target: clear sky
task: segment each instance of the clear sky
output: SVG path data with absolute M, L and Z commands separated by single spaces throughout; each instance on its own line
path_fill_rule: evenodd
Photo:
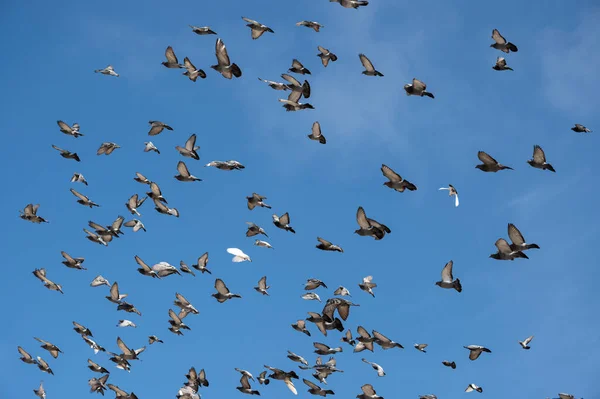
M 241 397 L 237 367 L 259 374 L 264 364 L 310 376 L 285 357 L 288 349 L 314 362 L 313 341 L 345 348 L 337 358 L 341 373 L 327 379 L 338 397 L 353 398 L 367 382 L 386 398 L 416 398 L 421 394 L 436 394 L 441 399 L 461 396 L 469 382 L 483 386 L 485 398 L 547 398 L 564 391 L 587 399 L 600 397 L 597 376 L 600 354 L 597 283 L 600 273 L 596 245 L 599 234 L 597 151 L 599 131 L 600 9 L 595 1 L 416 2 L 375 0 L 356 11 L 324 0 L 290 1 L 168 2 L 151 0 L 108 3 L 63 1 L 28 4 L 9 0 L 0 6 L 0 38 L 5 56 L 1 66 L 4 193 L 2 200 L 4 275 L 0 306 L 4 315 L 0 338 L 0 397 L 29 397 L 42 379 L 49 398 L 70 399 L 88 395 L 87 379 L 100 376 L 85 368 L 88 357 L 111 370 L 110 382 L 142 398 L 167 398 L 175 396 L 190 366 L 205 369 L 211 386 L 200 391 L 204 398 Z M 330 288 L 315 291 L 326 301 L 340 284 L 349 288 L 356 303 L 345 326 L 355 334 L 358 325 L 381 332 L 406 348 L 353 354 L 336 330 L 323 337 L 311 323 L 312 338 L 292 330 L 290 324 L 323 306 L 300 298 L 305 280 L 311 277 L 322 279 Z M 143 194 L 148 188 L 132 180 L 137 170 L 159 184 L 170 205 L 180 209 L 180 219 L 157 214 L 149 200 L 140 209 L 148 233 L 130 231 L 106 247 L 87 241 L 82 230 L 90 219 L 106 226 L 120 214 L 130 219 L 124 204 L 133 193 Z M 284 97 L 256 79 L 280 80 L 296 57 L 310 69 L 314 110 L 287 113 L 276 99 Z M 133 348 L 147 345 L 147 335 L 156 334 L 166 343 L 149 346 L 129 373 L 116 369 L 105 354 L 95 355 L 72 329 L 72 320 L 90 327 L 98 343 L 115 352 L 117 335 Z M 213 275 L 173 276 L 158 281 L 138 274 L 134 254 L 151 263 L 191 264 L 207 250 Z M 542 247 L 528 252 L 530 259 L 505 262 L 490 259 L 496 238 L 506 237 L 508 222 L 516 223 L 527 240 Z M 166 330 L 176 291 L 186 296 L 201 312 L 185 319 L 192 330 L 181 338 Z M 90 288 L 89 282 L 98 274 L 117 282 L 144 316 L 123 313 L 105 299 L 109 287 Z M 184 159 L 191 172 L 204 181 L 186 184 L 173 179 L 180 156 L 175 148 L 196 132 L 201 160 Z M 209 76 L 195 83 L 160 64 L 170 44 L 182 62 L 186 55 Z M 244 76 L 229 82 L 213 70 L 215 38 L 221 37 Z M 359 204 L 373 218 L 389 226 L 393 232 L 380 241 L 354 235 Z M 245 197 L 253 192 L 266 196 L 276 214 L 289 212 L 296 235 L 275 228 L 268 209 L 247 210 Z M 502 53 L 490 47 L 494 27 L 520 48 L 505 57 L 514 71 L 498 72 L 491 68 Z M 382 162 L 418 186 L 418 191 L 398 193 L 383 186 Z M 445 263 L 452 259 L 463 293 L 434 286 Z M 491 174 L 474 169 L 481 149 L 515 170 Z M 151 139 L 162 153 L 143 153 L 150 120 L 160 120 L 175 128 Z M 265 227 L 274 250 L 253 246 L 254 238 L 245 238 L 246 221 Z M 244 298 L 219 305 L 211 296 L 216 276 Z M 401 87 L 415 77 L 425 81 L 436 99 L 407 97 Z M 49 362 L 55 377 L 19 361 L 17 345 Z M 556 174 L 527 166 L 534 144 L 541 144 Z M 29 203 L 41 204 L 38 214 L 51 223 L 37 226 L 19 219 L 17 211 Z M 253 41 L 241 15 L 258 20 L 275 30 Z M 267 386 L 252 385 L 267 399 L 292 396 L 280 381 Z M 45 289 L 31 271 L 46 267 L 50 279 L 62 284 L 65 295 Z M 202 166 L 211 160 L 238 159 L 247 169 L 229 172 Z M 86 258 L 87 272 L 65 268 L 59 251 Z M 78 122 L 85 136 L 75 139 L 60 133 L 55 121 Z M 384 78 L 363 76 L 358 53 L 366 53 Z M 462 345 L 481 344 L 493 350 L 472 363 Z M 69 190 L 72 186 L 102 206 L 92 209 L 79 206 Z M 253 263 L 232 263 L 226 247 L 239 247 L 252 257 Z M 318 235 L 344 247 L 344 254 L 316 250 Z M 316 46 L 328 47 L 340 59 L 323 69 Z M 328 141 L 325 146 L 307 138 L 313 122 L 318 120 Z M 374 275 L 376 299 L 359 290 L 357 285 L 365 275 Z M 54 342 L 64 353 L 54 360 L 32 337 Z M 102 142 L 115 142 L 122 147 L 108 157 L 94 154 Z M 262 296 L 252 289 L 263 274 L 268 276 L 271 297 Z M 51 144 L 79 153 L 81 164 L 60 157 Z M 461 206 L 437 189 L 451 183 L 459 190 Z M 187 24 L 213 27 L 218 36 L 196 36 Z M 294 24 L 306 18 L 326 25 L 320 33 Z M 388 375 L 380 379 L 360 358 L 381 363 Z M 92 72 L 109 64 L 122 76 L 115 78 Z M 69 183 L 73 172 L 83 173 L 90 186 Z M 569 130 L 577 122 L 595 131 L 584 136 Z M 116 328 L 119 318 L 135 321 L 137 329 Z M 529 351 L 522 350 L 517 341 L 535 334 Z M 413 349 L 414 343 L 429 343 L 426 354 Z M 300 397 L 309 397 L 301 380 L 296 382 Z M 442 360 L 455 360 L 456 371 L 442 366 Z

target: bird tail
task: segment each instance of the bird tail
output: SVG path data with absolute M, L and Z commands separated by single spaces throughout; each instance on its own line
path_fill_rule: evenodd
M 455 284 L 454 288 L 459 292 L 463 291 L 462 290 L 462 286 L 460 281 L 461 280 L 457 278 L 455 282 Z
M 424 91 L 423 94 L 424 95 L 429 97 L 433 99 L 434 98 L 435 98 L 433 94 L 429 92 Z
M 242 72 L 240 68 L 239 68 L 237 64 L 233 63 L 231 66 L 231 71 L 233 75 L 237 78 L 238 78 L 242 76 Z
M 517 251 L 515 254 L 516 259 L 517 258 L 520 258 L 529 259 L 527 255 L 521 251 Z
M 535 244 L 527 244 L 526 247 L 526 249 L 540 249 L 539 245 Z

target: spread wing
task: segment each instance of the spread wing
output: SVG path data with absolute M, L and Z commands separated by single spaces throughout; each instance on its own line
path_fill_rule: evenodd
M 526 346 L 531 342 L 534 337 L 533 335 L 529 337 L 523 341 L 523 344 Z
M 400 182 L 402 181 L 402 177 L 385 164 L 382 164 L 381 168 L 382 174 L 392 182 Z
M 257 21 L 250 19 L 246 17 L 242 17 L 243 20 L 248 23 L 252 25 L 261 26 L 262 24 Z
M 85 196 L 75 190 L 71 188 L 70 190 L 72 194 L 79 198 L 81 200 L 85 202 L 87 202 L 89 201 L 88 197 Z
M 323 54 L 325 54 L 329 53 L 329 50 L 322 47 L 323 46 L 318 46 L 318 50 Z
M 363 54 L 359 54 L 359 57 L 362 64 L 366 71 L 372 72 L 376 70 L 375 69 L 373 65 L 369 59 Z
M 228 55 L 226 47 L 223 41 L 219 38 L 216 42 L 216 55 L 218 62 L 218 64 L 224 66 L 228 66 L 231 64 L 230 59 Z
M 199 257 L 197 263 L 199 267 L 201 267 L 206 266 L 206 265 L 208 262 L 208 252 L 205 252 L 204 254 Z
M 371 397 L 375 395 L 376 393 L 372 385 L 370 384 L 366 384 L 362 386 L 361 389 L 365 395 Z
M 279 222 L 283 225 L 288 225 L 290 222 L 289 214 L 286 211 L 286 213 L 282 215 L 279 219 Z
M 391 340 L 382 334 L 377 331 L 373 330 L 372 333 L 374 337 L 378 340 L 382 342 L 386 342 L 387 343 L 391 342 Z
M 64 122 L 59 120 L 57 123 L 61 130 L 63 130 L 67 132 L 72 132 L 72 131 L 71 127 Z
M 191 62 L 188 57 L 185 57 L 184 60 L 184 66 L 189 72 L 193 72 L 197 69 L 196 68 Z
M 296 59 L 293 59 L 292 64 L 292 68 L 299 69 L 303 69 L 304 67 L 302 63 Z
M 508 254 L 512 252 L 509 245 L 505 239 L 501 238 L 496 241 L 495 245 L 499 251 L 499 252 Z
M 479 160 L 483 163 L 487 165 L 495 165 L 498 163 L 495 159 L 485 152 L 483 151 L 479 151 L 477 155 L 478 155 Z
M 118 300 L 120 295 L 119 294 L 119 290 L 118 283 L 116 282 L 114 282 L 111 287 L 110 290 L 110 295 L 113 300 Z
M 178 64 L 178 60 L 171 46 L 168 46 L 165 52 L 165 56 L 166 56 L 168 62 L 171 63 Z
M 312 128 L 312 136 L 316 138 L 321 137 L 322 134 L 320 125 L 321 124 L 317 121 L 313 123 Z
M 441 274 L 442 278 L 442 281 L 445 282 L 451 283 L 453 280 L 452 267 L 453 269 L 453 262 L 451 259 L 445 266 L 442 270 Z
M 244 256 L 245 254 L 244 252 L 237 248 L 227 248 L 227 252 L 232 255 L 237 256 Z
M 357 211 L 356 217 L 359 227 L 363 229 L 367 229 L 371 227 L 371 225 L 367 219 L 365 212 L 362 206 L 359 206 L 358 210 Z
M 326 247 L 328 247 L 332 245 L 332 243 L 319 237 L 317 237 L 317 240 L 321 243 Z
M 312 389 L 317 390 L 317 391 L 321 389 L 319 386 L 306 379 L 303 379 L 303 382 Z
M 370 334 L 367 331 L 364 327 L 360 326 L 357 327 L 357 332 L 361 337 L 366 338 L 371 338 Z
M 182 177 L 189 177 L 190 175 L 189 171 L 186 165 L 183 161 L 179 161 L 177 165 L 177 169 Z
M 215 288 L 220 294 L 225 295 L 229 294 L 230 292 L 229 290 L 223 281 L 224 280 L 218 279 L 216 279 L 215 284 Z
M 135 255 L 135 259 L 138 265 L 140 265 L 144 271 L 151 273 L 152 273 L 152 270 L 139 256 Z
M 248 380 L 248 376 L 246 374 L 242 374 L 240 381 L 241 387 L 245 389 L 251 389 L 251 388 L 250 384 Z
M 301 86 L 300 82 L 292 76 L 288 74 L 282 74 L 281 77 L 294 86 Z
M 505 39 L 500 33 L 497 29 L 494 29 L 492 33 L 492 39 L 497 43 L 501 45 L 506 44 L 506 40 Z
M 316 349 L 323 351 L 327 351 L 331 348 L 330 347 L 322 343 L 316 342 L 314 342 L 313 345 Z
M 264 276 L 259 280 L 258 285 L 258 287 L 263 290 L 265 290 L 267 287 L 266 278 L 268 277 Z
M 120 337 L 117 337 L 117 344 L 118 346 L 125 355 L 129 355 L 133 354 L 133 351 L 130 350 L 122 340 Z
M 508 235 L 513 244 L 520 245 L 525 244 L 525 240 L 518 228 L 513 224 L 509 222 L 508 227 Z
M 290 391 L 296 395 L 298 394 L 296 389 L 293 383 L 289 377 L 286 377 L 284 381 L 286 385 L 289 389 Z
M 418 91 L 422 91 L 426 90 L 426 86 L 427 87 L 425 83 L 415 78 L 413 78 L 412 84 L 414 89 Z
M 302 93 L 298 91 L 293 91 L 289 94 L 288 99 L 289 102 L 298 103 L 302 95 Z
M 188 139 L 185 144 L 185 148 L 190 151 L 193 151 L 195 146 L 196 140 L 196 134 L 192 134 Z
M 112 223 L 111 228 L 115 230 L 119 230 L 123 223 L 124 219 L 124 217 L 122 216 L 118 216 L 118 218 Z
M 154 182 L 153 181 L 150 185 L 150 189 L 153 195 L 157 197 L 163 196 L 162 195 L 159 185 Z
M 533 160 L 538 164 L 542 164 L 546 162 L 545 154 L 543 150 L 539 145 L 535 145 L 534 148 L 533 156 Z

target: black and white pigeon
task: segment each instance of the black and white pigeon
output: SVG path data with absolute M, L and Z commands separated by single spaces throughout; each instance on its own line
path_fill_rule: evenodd
M 370 365 L 376 371 L 378 376 L 381 377 L 385 376 L 386 374 L 383 368 L 379 364 L 372 362 L 369 361 L 364 358 L 362 358 L 362 361 Z
M 80 136 L 85 136 L 79 132 L 80 126 L 78 123 L 74 123 L 71 127 L 68 124 L 61 120 L 60 119 L 57 123 L 59 127 L 61 132 L 67 135 L 70 135 L 76 138 Z
M 190 25 L 189 26 L 192 30 L 192 31 L 198 35 L 212 35 L 210 34 L 216 35 L 217 33 L 213 31 L 210 27 L 207 26 L 201 27 Z
M 484 390 L 480 387 L 472 383 L 470 384 L 469 384 L 465 390 L 465 392 L 469 393 L 470 392 L 476 391 L 480 393 L 484 392 L 482 391 Z
M 533 340 L 534 336 L 530 336 L 524 340 L 523 341 L 519 341 L 519 343 L 523 349 L 528 350 L 530 349 L 529 343 Z
M 441 190 L 448 190 L 449 194 L 449 196 L 454 196 L 455 198 L 455 207 L 458 207 L 459 205 L 459 200 L 457 191 L 453 185 L 449 184 L 449 186 L 447 187 L 443 187 L 438 189 Z
M 506 61 L 504 57 L 498 57 L 495 64 L 492 68 L 495 70 L 500 71 L 510 70 L 512 71 L 514 70 L 510 67 L 508 67 Z

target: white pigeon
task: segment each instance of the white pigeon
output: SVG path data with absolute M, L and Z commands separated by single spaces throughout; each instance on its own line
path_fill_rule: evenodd
M 93 279 L 89 286 L 95 287 L 102 286 L 100 285 L 105 285 L 110 286 L 110 285 L 109 281 L 104 278 L 103 276 L 99 275 Z
M 115 72 L 115 71 L 112 65 L 108 65 L 106 68 L 102 69 L 98 69 L 93 72 L 98 73 L 100 73 L 104 75 L 108 75 L 112 76 L 119 77 L 119 74 Z
M 144 231 L 145 232 L 146 230 L 144 224 L 139 220 L 137 219 L 133 219 L 124 223 L 124 226 L 132 228 L 134 232 L 138 232 L 140 229 Z
M 119 320 L 119 322 L 117 325 L 117 327 L 131 327 L 135 328 L 137 327 L 136 324 L 129 320 Z
M 303 300 L 316 300 L 320 302 L 321 302 L 319 295 L 313 292 L 309 292 L 301 296 Z
M 484 392 L 482 391 L 484 390 L 480 387 L 472 383 L 468 385 L 468 386 L 465 390 L 465 392 L 469 392 L 476 391 L 480 393 Z
M 386 375 L 385 371 L 384 370 L 379 364 L 372 362 L 367 361 L 364 357 L 362 360 L 362 361 L 366 363 L 371 365 L 373 369 L 377 371 L 377 375 L 380 377 L 382 377 Z
M 257 239 L 254 244 L 254 245 L 263 247 L 268 248 L 273 248 L 270 243 L 269 243 L 265 241 L 259 240 Z
M 154 151 L 155 152 L 158 154 L 160 154 L 160 152 L 156 146 L 150 141 L 149 142 L 145 142 L 145 147 L 144 152 Z
M 459 205 L 459 200 L 457 191 L 450 183 L 449 187 L 443 187 L 438 189 L 441 190 L 448 190 L 449 192 L 449 196 L 454 196 L 455 198 L 455 207 L 458 207 Z
M 529 343 L 531 342 L 534 337 L 533 335 L 531 336 L 530 336 L 523 341 L 519 341 L 519 343 L 522 347 L 523 349 L 528 350 L 530 349 Z
M 234 255 L 233 259 L 232 257 L 232 262 L 238 263 L 240 262 L 247 261 L 252 262 L 251 258 L 241 250 L 237 248 L 227 248 L 227 252 L 232 255 Z

